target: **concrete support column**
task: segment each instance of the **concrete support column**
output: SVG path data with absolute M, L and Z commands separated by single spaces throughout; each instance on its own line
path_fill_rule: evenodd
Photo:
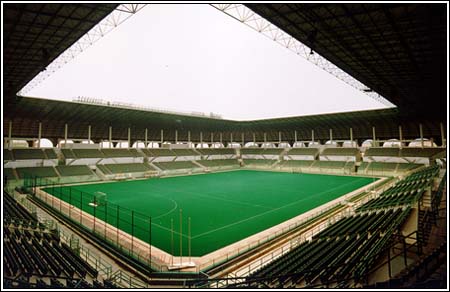
M 210 136 L 211 138 L 211 146 L 214 142 L 214 132 L 211 132 Z
M 12 121 L 9 121 L 8 137 L 8 149 L 11 150 L 12 148 Z M 442 127 L 442 124 L 441 125 Z
M 131 142 L 131 130 L 132 129 L 128 128 L 128 149 L 132 148 L 131 147 L 131 144 L 130 146 Z
M 314 142 L 314 130 L 311 131 L 311 137 L 312 135 L 311 141 Z
M 378 145 L 378 143 L 376 141 L 376 130 L 374 126 L 372 128 L 373 139 L 373 143 L 376 148 Z
M 144 133 L 145 139 L 144 137 L 145 145 L 144 145 L 146 149 L 148 145 L 148 130 L 146 127 L 145 131 L 145 135 Z
M 109 148 L 113 148 L 112 139 L 112 126 L 110 126 L 109 129 Z
M 175 144 L 179 143 L 178 142 L 178 132 L 179 131 L 175 130 Z
M 188 131 L 188 142 L 191 142 L 191 133 L 192 132 Z
M 332 143 L 333 139 L 332 129 L 329 129 L 330 140 Z
M 245 140 L 244 137 L 245 139 L 245 134 L 243 133 L 241 133 L 241 136 L 242 146 L 243 148 L 245 144 Z
M 294 134 L 294 140 L 296 144 L 297 141 L 297 132 L 295 129 Z
M 200 133 L 200 143 L 202 149 L 203 147 L 203 135 L 201 131 Z
M 160 132 L 161 142 L 160 140 L 161 146 L 161 148 L 164 141 L 164 132 L 161 128 Z
M 65 127 L 65 131 L 64 136 L 65 142 L 64 146 L 66 149 L 67 145 L 68 131 L 68 125 L 66 122 Z
M 267 141 L 267 134 L 268 133 L 264 132 L 264 143 L 268 142 Z
M 402 127 L 403 126 L 399 125 L 399 134 L 400 146 L 401 144 L 400 148 L 404 147 L 403 146 L 403 138 Z
M 446 146 L 446 142 L 444 128 L 443 123 L 440 123 L 441 139 L 442 143 L 441 141 L 441 146 L 444 147 Z
M 88 125 L 88 142 L 90 145 L 91 137 L 91 125 Z
M 353 131 L 351 127 L 350 130 L 350 135 L 351 147 L 354 147 L 353 136 Z M 356 148 L 356 145 L 355 146 Z
M 279 144 L 281 144 L 281 131 L 278 132 L 279 136 L 278 134 L 279 138 L 278 136 L 279 140 Z
M 423 129 L 422 124 L 419 124 L 419 128 L 421 143 L 421 148 L 424 148 L 424 143 L 423 138 L 424 140 L 423 133 Z
M 220 143 L 223 144 L 223 136 L 221 131 L 219 136 L 220 138 Z
M 42 122 L 39 122 L 38 134 L 38 138 L 37 147 L 40 148 L 41 146 L 40 142 L 41 144 L 42 130 Z

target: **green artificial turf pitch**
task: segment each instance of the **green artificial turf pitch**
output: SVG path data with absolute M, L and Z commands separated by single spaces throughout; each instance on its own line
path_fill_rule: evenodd
M 188 236 L 190 231 L 191 256 L 202 256 L 283 222 L 339 197 L 374 181 L 374 178 L 258 171 L 241 170 L 235 171 L 185 176 L 105 183 L 89 184 L 53 188 L 46 188 L 45 191 L 77 207 L 83 206 L 83 210 L 103 220 L 114 226 L 118 224 L 120 229 L 131 234 L 163 250 L 176 256 L 180 255 L 180 209 L 182 209 L 182 255 L 188 255 Z M 93 196 L 97 192 L 106 193 L 106 204 L 98 203 L 97 207 L 92 206 Z M 148 217 L 151 217 L 151 239 L 150 236 L 150 221 Z M 84 193 L 80 201 L 80 192 Z

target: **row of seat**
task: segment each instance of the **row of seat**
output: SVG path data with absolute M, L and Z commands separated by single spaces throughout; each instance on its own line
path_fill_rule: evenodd
M 372 233 L 381 230 L 385 230 L 389 223 L 388 219 L 397 217 L 402 211 L 400 208 L 396 210 L 389 210 L 377 212 L 361 214 L 357 214 L 353 216 L 343 218 L 330 226 L 312 238 L 328 238 L 341 236 L 356 235 L 366 232 Z
M 56 288 L 70 287 L 71 283 L 80 283 L 80 281 L 85 281 L 91 289 L 96 281 L 91 284 L 84 279 L 96 279 L 99 272 L 83 259 L 65 243 L 61 241 L 59 237 L 55 232 L 50 230 L 43 224 L 39 222 L 8 193 L 3 192 L 4 204 L 3 239 L 4 255 L 3 261 L 4 275 L 4 284 L 9 287 L 14 288 L 24 288 L 28 287 L 43 288 L 50 286 Z M 66 284 L 58 284 L 56 279 L 64 279 Z M 34 284 L 29 283 L 31 278 L 36 279 Z M 106 287 L 100 283 L 97 287 Z
M 439 148 L 435 147 L 429 148 L 414 148 L 410 147 L 398 148 L 392 147 L 394 148 L 386 147 L 371 147 L 366 150 L 364 156 L 367 157 L 373 156 L 394 157 L 422 157 L 429 158 L 441 153 L 441 152 L 445 152 L 445 148 Z
M 3 208 L 4 220 L 10 220 L 10 218 L 14 218 L 19 220 L 23 219 L 32 222 L 37 223 L 37 222 L 36 218 L 32 215 L 21 205 L 12 197 L 5 191 L 3 191 L 3 198 L 4 206 Z
M 423 189 L 438 172 L 438 168 L 433 166 L 425 168 L 406 177 L 387 190 L 385 194 L 368 202 L 357 209 L 355 215 L 342 218 L 328 227 L 308 241 L 304 242 L 288 253 L 280 257 L 248 276 L 248 282 L 264 282 L 273 287 L 294 287 L 300 283 L 307 286 L 319 280 L 323 284 L 333 281 L 339 282 L 348 279 L 354 279 L 358 280 L 364 277 L 372 267 L 378 257 L 386 248 L 394 232 L 400 228 L 408 217 L 411 211 L 410 203 L 422 193 Z
M 39 159 L 37 160 L 46 159 L 57 159 L 57 156 L 54 150 L 55 149 L 49 148 L 42 149 L 36 148 L 31 148 L 29 149 L 13 149 L 11 150 L 7 149 L 3 149 L 3 160 L 5 161 L 22 160 L 32 160 Z
M 360 174 L 364 174 L 381 173 L 386 173 L 403 172 L 410 171 L 416 168 L 423 166 L 423 164 L 411 163 L 384 162 L 377 162 L 362 162 L 358 168 L 357 172 Z
M 233 166 L 237 166 L 239 165 L 237 160 L 235 159 L 216 159 L 212 160 L 204 160 L 196 161 L 205 167 L 222 167 Z
M 72 289 L 119 289 L 120 287 L 116 285 L 110 280 L 102 280 L 104 281 L 93 280 L 92 284 L 83 279 L 63 279 L 51 278 L 43 280 L 42 278 L 38 278 L 34 281 L 31 281 L 27 278 L 22 276 L 14 279 L 5 278 L 3 282 L 4 288 L 9 289 L 63 289 L 67 288 Z
M 128 149 L 114 149 L 105 148 L 101 149 L 60 149 L 66 159 L 97 158 L 138 157 L 143 157 L 142 153 L 136 149 L 132 148 Z M 146 148 L 141 150 L 145 155 L 150 157 L 173 156 L 221 155 L 231 155 L 236 154 L 235 149 L 229 148 L 200 148 L 178 149 L 156 148 Z M 373 147 L 367 149 L 364 154 L 367 157 L 379 156 L 390 157 L 432 157 L 446 150 L 443 148 L 395 148 Z M 46 148 L 42 149 L 34 148 L 25 148 L 23 149 L 3 150 L 4 161 L 38 159 L 57 159 L 57 156 L 53 148 Z M 325 148 L 321 154 L 323 156 L 357 156 L 360 152 L 358 148 L 351 148 L 341 147 L 337 148 L 332 147 Z M 280 155 L 284 150 L 284 148 L 241 148 L 240 151 L 242 155 Z M 319 153 L 319 148 L 306 148 L 287 148 L 287 156 L 297 156 L 295 155 L 317 157 Z
M 393 211 L 381 212 L 363 218 L 371 220 L 369 224 L 360 218 L 356 228 L 350 224 L 347 227 L 360 230 L 360 232 L 346 232 L 342 230 L 339 235 L 314 237 L 311 241 L 304 242 L 288 253 L 278 258 L 250 275 L 247 280 L 263 279 L 275 287 L 295 286 L 300 283 L 312 284 L 318 279 L 323 283 L 360 275 L 358 274 L 363 272 L 361 263 L 368 263 L 368 269 L 390 238 L 392 231 L 400 226 L 410 213 L 410 208 Z M 370 232 L 363 228 L 372 225 Z M 350 223 L 345 217 L 341 221 Z M 325 230 L 337 227 L 332 225 Z M 356 217 L 351 217 L 350 221 L 356 220 Z
M 55 178 L 56 177 L 82 176 L 85 175 L 95 175 L 92 171 L 88 166 L 84 165 L 69 166 L 65 165 L 60 165 L 58 166 L 28 167 L 8 168 L 4 168 L 4 176 L 7 176 L 8 180 L 21 179 L 28 177 Z
M 38 177 L 49 178 L 58 177 L 81 176 L 87 175 L 92 176 L 96 174 L 86 165 L 77 165 L 73 166 L 65 165 L 54 166 L 7 168 L 4 169 L 4 176 L 11 180 L 18 179 L 22 179 L 26 177 Z M 282 169 L 301 169 L 304 171 L 320 171 L 324 170 L 337 171 L 342 171 L 346 173 L 354 172 L 355 163 L 348 161 L 332 161 L 310 160 L 285 160 L 276 165 Z M 402 172 L 406 170 L 410 170 L 423 166 L 419 164 L 393 163 L 373 162 L 369 163 L 363 162 L 356 173 L 361 174 L 375 174 L 397 172 Z M 97 167 L 105 174 L 131 173 L 136 172 L 157 171 L 150 164 L 142 163 L 122 163 L 120 164 L 97 164 Z M 173 170 L 201 168 L 199 165 L 191 161 L 168 161 L 164 162 L 153 162 L 153 164 L 162 170 Z M 215 160 L 194 160 L 204 167 L 214 167 L 238 165 L 237 159 L 219 159 Z M 248 166 L 262 166 L 269 167 L 275 164 L 277 160 L 267 159 L 244 159 L 244 164 Z
M 97 159 L 106 158 L 111 158 L 128 157 L 133 158 L 138 157 L 142 157 L 143 155 L 135 149 L 100 149 L 102 150 L 96 149 L 61 149 L 63 156 L 67 159 L 88 159 L 93 158 Z
M 156 169 L 150 165 L 146 163 L 124 163 L 122 164 L 102 164 L 104 165 L 98 164 L 97 167 L 105 174 L 113 174 L 132 173 L 139 172 L 156 171 Z
M 430 185 L 433 178 L 439 173 L 439 166 L 430 166 L 407 176 L 397 183 L 381 193 L 379 197 L 373 199 L 358 207 L 357 211 L 363 211 L 372 209 L 385 208 L 403 205 L 410 205 L 418 201 L 421 197 L 426 187 Z
M 269 167 L 274 164 L 278 160 L 264 159 L 244 159 L 244 164 L 248 166 L 257 166 Z

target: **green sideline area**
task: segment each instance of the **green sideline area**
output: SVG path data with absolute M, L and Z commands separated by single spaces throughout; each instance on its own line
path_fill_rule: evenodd
M 52 194 L 93 215 L 133 235 L 167 252 L 178 256 L 180 252 L 180 212 L 182 232 L 182 256 L 188 255 L 190 235 L 191 256 L 201 256 L 233 243 L 271 227 L 328 202 L 374 181 L 374 178 L 258 171 L 241 170 L 236 171 L 174 177 L 95 184 L 89 184 L 43 189 Z M 150 222 L 152 227 L 150 236 Z

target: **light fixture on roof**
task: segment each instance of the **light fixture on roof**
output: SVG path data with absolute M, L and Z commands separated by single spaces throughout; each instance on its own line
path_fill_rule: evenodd
M 310 48 L 310 52 L 309 55 L 314 55 L 314 52 L 312 48 Z
M 374 91 L 370 88 L 366 88 L 362 90 L 365 92 L 372 92 Z

